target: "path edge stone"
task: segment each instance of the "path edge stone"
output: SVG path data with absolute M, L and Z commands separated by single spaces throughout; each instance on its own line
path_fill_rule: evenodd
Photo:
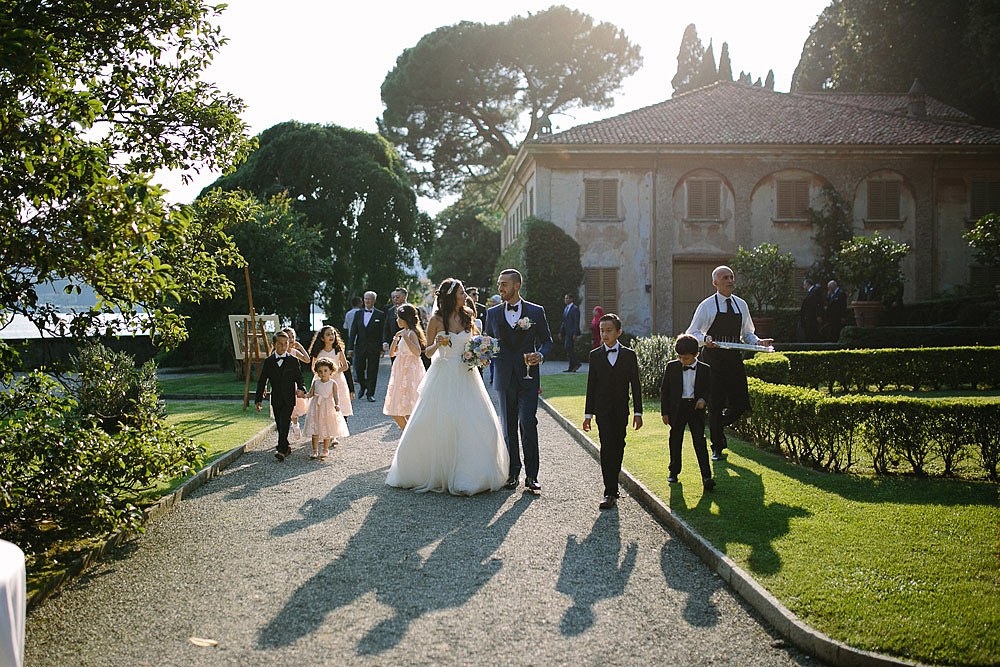
M 139 531 L 121 530 L 110 534 L 98 544 L 82 553 L 60 573 L 46 578 L 38 588 L 28 595 L 26 603 L 28 613 L 56 593 L 64 586 L 80 576 L 93 565 L 102 560 L 105 555 L 124 542 L 140 535 Z M 234 462 L 247 451 L 264 440 L 276 430 L 275 424 L 271 423 L 242 444 L 230 450 L 200 470 L 190 479 L 170 494 L 161 498 L 154 504 L 144 509 L 143 525 L 160 516 L 176 504 L 186 498 Z
M 920 663 L 855 648 L 832 638 L 806 624 L 750 575 L 698 533 L 635 477 L 623 467 L 618 480 L 640 505 L 674 533 L 712 570 L 717 574 L 779 633 L 804 652 L 829 664 L 853 667 L 878 667 L 893 666 L 926 667 Z M 543 398 L 538 399 L 547 413 L 596 460 L 600 461 L 600 448 L 587 435 Z

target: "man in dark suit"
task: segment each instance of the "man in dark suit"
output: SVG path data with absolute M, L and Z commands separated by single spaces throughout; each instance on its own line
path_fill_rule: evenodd
M 300 365 L 297 359 L 288 353 L 289 341 L 288 335 L 280 331 L 274 335 L 274 352 L 265 359 L 261 367 L 256 391 L 255 404 L 256 410 L 260 413 L 266 390 L 267 382 L 271 384 L 270 400 L 278 433 L 275 457 L 281 462 L 290 452 L 290 445 L 287 438 L 296 397 L 305 397 L 305 392 L 303 378 Z
M 615 505 L 619 496 L 618 478 L 621 471 L 629 413 L 629 389 L 632 393 L 633 427 L 637 431 L 642 425 L 642 398 L 637 357 L 634 351 L 618 343 L 622 326 L 620 318 L 616 314 L 611 313 L 603 315 L 599 322 L 602 345 L 590 352 L 583 430 L 590 431 L 592 418 L 596 417 L 599 431 L 601 467 L 604 486 L 604 497 L 598 507 L 608 509 Z
M 566 307 L 564 308 L 562 324 L 559 333 L 563 341 L 564 347 L 567 353 L 569 367 L 563 372 L 575 372 L 582 365 L 578 360 L 576 356 L 574 346 L 576 337 L 580 335 L 580 311 L 574 302 L 574 295 L 567 293 L 565 296 Z
M 474 287 L 469 287 L 466 289 L 467 295 L 472 301 L 475 307 L 476 318 L 480 319 L 485 328 L 486 314 L 487 309 L 485 305 L 479 302 L 479 297 L 478 288 Z
M 385 319 L 383 327 L 383 353 L 388 353 L 392 341 L 396 334 L 400 329 L 397 322 L 396 311 L 398 307 L 406 302 L 408 291 L 403 287 L 397 287 L 391 294 L 391 302 L 385 311 Z M 391 357 L 390 363 L 394 362 L 394 357 Z
M 682 460 L 681 453 L 685 427 L 689 425 L 705 491 L 711 491 L 715 486 L 710 465 L 707 442 L 705 436 L 705 413 L 711 390 L 711 369 L 707 364 L 697 361 L 699 346 L 697 339 L 690 334 L 683 334 L 675 340 L 675 348 L 678 358 L 667 364 L 661 386 L 661 415 L 663 423 L 670 427 L 669 442 L 669 471 L 667 480 L 670 484 L 677 482 Z
M 488 310 L 484 325 L 485 333 L 499 341 L 500 352 L 493 360 L 494 371 L 493 386 L 499 396 L 500 416 L 510 460 L 509 476 L 505 488 L 512 489 L 516 487 L 522 465 L 521 448 L 524 452 L 525 486 L 530 493 L 540 493 L 541 488 L 537 477 L 540 465 L 537 426 L 537 411 L 540 380 L 540 365 L 552 347 L 551 336 L 543 306 L 522 300 L 519 293 L 522 283 L 522 275 L 515 269 L 505 269 L 500 274 L 497 284 L 503 303 Z
M 819 288 L 810 277 L 805 277 L 802 282 L 803 288 L 807 292 L 800 309 L 800 324 L 803 342 L 818 342 L 820 338 L 820 329 L 822 321 L 823 303 L 823 297 Z
M 827 293 L 826 316 L 825 320 L 826 326 L 827 340 L 835 342 L 839 340 L 839 335 L 842 325 L 842 320 L 847 307 L 847 295 L 839 286 L 835 280 L 830 280 L 827 285 Z
M 347 347 L 347 355 L 354 363 L 357 379 L 361 387 L 361 391 L 369 402 L 375 402 L 374 393 L 377 381 L 379 361 L 383 353 L 383 335 L 385 314 L 374 306 L 377 296 L 375 292 L 369 291 L 364 294 L 364 308 L 356 313 L 348 338 Z

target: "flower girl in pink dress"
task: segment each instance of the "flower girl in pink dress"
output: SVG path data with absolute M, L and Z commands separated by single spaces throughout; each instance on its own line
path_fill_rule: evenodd
M 346 422 L 340 411 L 338 386 L 333 379 L 333 364 L 327 359 L 318 359 L 315 364 L 315 375 L 307 397 L 311 399 L 307 414 L 304 435 L 311 437 L 313 452 L 310 458 L 323 460 L 328 455 L 331 438 L 336 446 L 338 438 L 348 436 L 349 432 Z M 324 440 L 322 453 L 318 453 L 318 443 L 320 439 Z
M 392 342 L 389 353 L 395 360 L 392 365 L 386 396 L 383 413 L 392 417 L 400 428 L 404 429 L 418 397 L 418 388 L 425 372 L 420 356 L 426 344 L 425 336 L 419 321 L 416 308 L 409 304 L 402 304 L 396 309 L 397 323 L 400 328 Z

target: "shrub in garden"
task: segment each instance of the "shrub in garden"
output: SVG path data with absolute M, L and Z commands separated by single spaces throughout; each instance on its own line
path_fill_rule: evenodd
M 164 415 L 165 407 L 159 396 L 159 384 L 157 379 L 155 362 L 149 361 L 137 369 L 133 357 L 123 352 L 115 352 L 98 343 L 86 343 L 79 354 L 71 357 L 72 378 L 68 381 L 70 392 L 76 400 L 75 414 L 81 417 L 91 417 L 98 421 L 106 432 L 114 434 L 123 426 L 160 418 Z
M 749 377 L 754 377 L 773 384 L 788 384 L 790 366 L 788 357 L 783 354 L 767 353 L 769 354 L 755 354 L 753 358 L 749 359 L 744 362 L 746 372 Z
M 640 379 L 643 395 L 647 397 L 658 397 L 666 364 L 677 356 L 674 351 L 674 338 L 659 335 L 633 339 L 631 347 L 635 348 L 639 366 Z
M 157 480 L 183 474 L 198 464 L 202 450 L 150 412 L 125 415 L 120 427 L 107 432 L 95 418 L 81 413 L 79 404 L 62 385 L 46 375 L 36 372 L 17 378 L 8 389 L 0 393 L 0 478 L 3 482 L 0 498 L 0 537 L 19 545 L 28 555 L 42 552 L 61 541 L 104 534 L 119 529 L 141 529 L 143 514 L 139 506 L 142 493 L 156 485 Z

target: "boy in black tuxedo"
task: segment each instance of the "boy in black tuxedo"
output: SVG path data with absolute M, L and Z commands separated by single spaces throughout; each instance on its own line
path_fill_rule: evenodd
M 663 423 L 670 426 L 669 443 L 669 483 L 675 483 L 681 468 L 681 452 L 685 426 L 690 428 L 705 490 L 710 492 L 715 486 L 711 470 L 705 433 L 705 412 L 711 388 L 711 367 L 697 360 L 700 345 L 693 335 L 682 334 L 675 340 L 675 351 L 679 359 L 667 363 L 661 386 L 661 414 Z
M 618 343 L 622 326 L 620 318 L 616 314 L 610 313 L 601 317 L 599 323 L 602 345 L 590 352 L 585 414 L 583 430 L 590 431 L 592 418 L 596 416 L 599 430 L 601 468 L 604 482 L 604 497 L 599 506 L 603 510 L 614 506 L 619 495 L 618 480 L 622 465 L 629 410 L 629 390 L 631 386 L 634 414 L 632 427 L 636 430 L 642 427 L 642 402 L 638 363 L 635 351 Z
M 271 383 L 270 399 L 278 434 L 275 457 L 281 462 L 290 452 L 288 433 L 296 396 L 304 398 L 305 392 L 303 378 L 300 365 L 297 359 L 288 352 L 289 338 L 284 332 L 279 331 L 274 337 L 274 352 L 264 360 L 260 370 L 256 393 L 255 404 L 258 413 L 261 409 L 267 383 Z

